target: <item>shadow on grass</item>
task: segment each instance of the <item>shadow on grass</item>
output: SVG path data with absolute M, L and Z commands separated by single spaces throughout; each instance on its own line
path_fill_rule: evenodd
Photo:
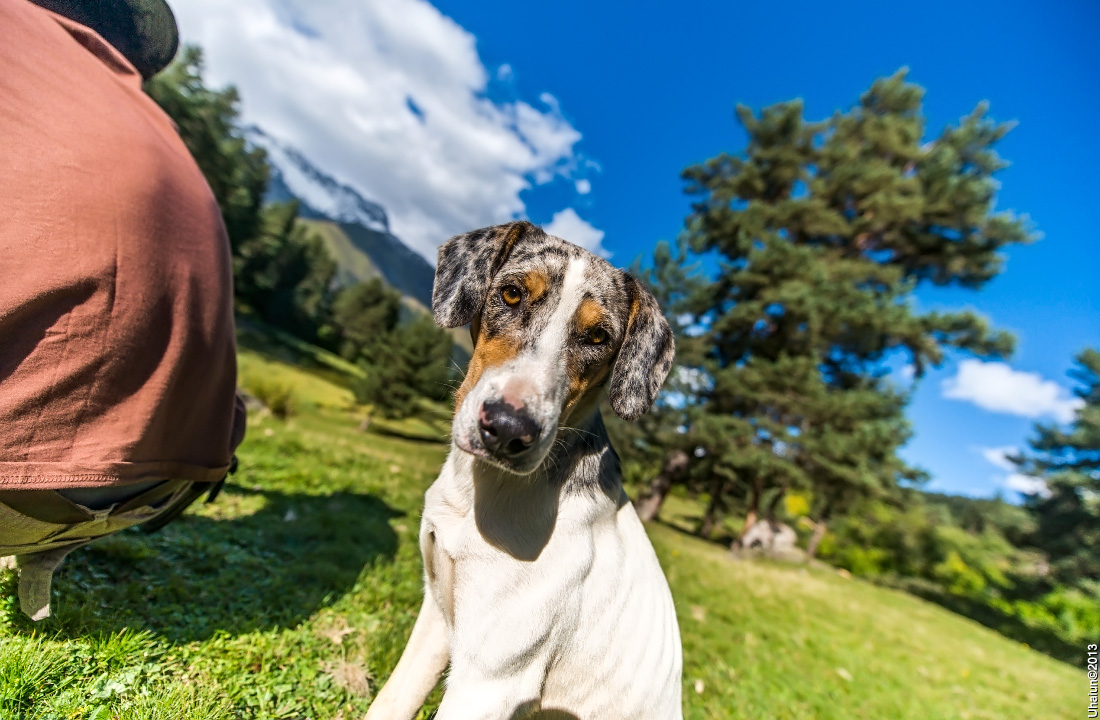
M 723 532 L 715 532 L 711 537 L 705 537 L 699 534 L 694 527 L 689 527 L 688 521 L 694 519 L 682 515 L 674 521 L 660 516 L 647 522 L 665 527 L 681 535 L 699 540 L 728 549 L 735 538 L 732 534 Z
M 861 578 L 865 581 L 901 591 L 935 604 L 949 611 L 972 620 L 1011 640 L 1026 644 L 1031 648 L 1052 658 L 1081 667 L 1086 659 L 1082 644 L 1074 644 L 1063 639 L 1052 630 L 1028 625 L 1019 618 L 1007 614 L 977 600 L 951 594 L 930 583 L 912 578 L 890 581 L 883 579 Z M 652 521 L 685 536 L 703 540 L 723 547 L 728 550 L 733 537 L 716 533 L 715 538 L 703 538 L 675 521 L 668 521 L 660 517 Z M 744 557 L 757 558 L 761 557 L 777 564 L 805 564 L 779 558 L 748 554 Z M 832 567 L 818 559 L 810 562 L 828 568 Z M 737 553 L 731 553 L 730 558 L 741 558 Z
M 117 632 L 122 629 L 147 630 L 172 642 L 203 641 L 219 633 L 237 635 L 259 630 L 293 627 L 355 587 L 366 565 L 393 560 L 398 540 L 388 521 L 401 514 L 373 495 L 342 492 L 326 495 L 293 494 L 228 487 L 217 501 L 246 514 L 220 519 L 188 513 L 152 536 L 133 529 L 102 539 L 72 553 L 55 577 L 54 617 L 32 627 L 36 630 L 68 637 Z
M 300 370 L 341 387 L 347 387 L 349 379 L 346 371 L 342 371 L 319 356 L 320 350 L 254 317 L 244 317 L 237 314 L 236 319 L 238 348 L 249 350 L 268 360 L 292 365 Z M 350 362 L 346 365 L 353 371 L 355 366 Z
M 435 435 L 428 435 L 414 431 L 411 431 L 387 424 L 383 424 L 376 420 L 371 426 L 369 432 L 382 436 L 393 437 L 413 442 L 431 445 L 441 445 L 449 443 L 449 435 L 442 433 Z
M 1010 639 L 1026 644 L 1034 650 L 1077 667 L 1083 666 L 1085 659 L 1084 644 L 1076 645 L 1061 638 L 1052 630 L 1029 626 L 1020 619 L 976 600 L 951 594 L 925 583 L 903 582 L 887 584 L 892 587 L 899 589 L 938 605 L 957 614 L 964 616 Z

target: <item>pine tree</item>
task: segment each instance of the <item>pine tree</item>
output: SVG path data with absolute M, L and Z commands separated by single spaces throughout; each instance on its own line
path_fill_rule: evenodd
M 689 333 L 690 315 L 684 314 L 686 301 L 702 281 L 698 274 L 698 266 L 689 263 L 687 244 L 681 239 L 674 248 L 662 240 L 655 248 L 652 265 L 644 269 L 638 261 L 630 270 L 631 274 L 645 284 L 658 302 L 676 336 L 677 364 L 672 370 L 661 394 L 649 412 L 633 423 L 622 421 L 610 409 L 603 414 L 616 447 L 622 448 L 629 459 L 627 469 L 629 475 L 636 469 L 645 468 L 641 474 L 651 479 L 635 500 L 636 509 L 642 521 L 651 521 L 658 517 L 665 499 L 673 484 L 687 482 L 692 465 L 689 458 L 694 449 L 693 439 L 686 431 L 698 409 L 689 400 L 700 377 L 691 368 L 699 363 L 692 360 L 695 356 L 695 348 Z
M 380 339 L 387 336 L 397 325 L 401 308 L 401 295 L 377 277 L 345 288 L 339 293 L 333 305 L 332 320 L 338 340 L 336 344 L 339 353 L 348 360 L 355 360 L 369 347 Z
M 689 304 L 698 322 L 706 328 L 701 369 L 712 382 L 697 398 L 705 414 L 691 427 L 711 466 L 709 524 L 731 496 L 747 497 L 746 531 L 768 496 L 771 505 L 790 487 L 811 491 L 819 528 L 809 550 L 814 550 L 829 517 L 861 498 L 894 494 L 900 483 L 920 481 L 923 474 L 902 462 L 896 452 L 911 434 L 903 412 L 908 395 L 887 380 L 886 361 L 903 352 L 918 378 L 952 346 L 988 358 L 1011 353 L 1012 337 L 992 330 L 975 313 L 918 313 L 909 299 L 921 282 L 977 288 L 1001 271 L 1000 247 L 1031 240 L 1025 223 L 1008 213 L 994 213 L 994 173 L 1005 166 L 992 147 L 1010 128 L 986 119 L 984 105 L 928 143 L 923 140 L 922 88 L 907 82 L 903 71 L 874 83 L 855 107 L 821 122 L 806 122 L 799 100 L 768 107 L 757 116 L 743 106 L 736 111 L 748 135 L 748 146 L 740 156 L 723 154 L 684 171 L 688 193 L 697 197 L 686 226 L 694 251 L 719 259 L 716 280 L 696 293 Z
M 249 146 L 238 124 L 240 96 L 232 86 L 218 90 L 208 88 L 204 81 L 201 49 L 187 45 L 169 67 L 145 83 L 145 90 L 176 123 L 182 139 L 204 175 L 221 209 L 229 238 L 233 259 L 235 294 L 238 305 L 253 309 L 264 319 L 312 342 L 319 341 L 328 321 L 333 299 L 335 263 L 321 240 L 299 222 L 297 202 L 265 206 L 263 201 L 270 172 L 264 149 Z
M 261 231 L 239 244 L 234 258 L 235 292 L 238 301 L 254 309 L 264 320 L 283 328 L 311 342 L 317 341 L 319 332 L 329 323 L 335 292 L 334 282 L 336 264 L 319 237 L 298 220 L 298 201 L 266 205 L 261 212 Z
M 1050 564 L 1050 578 L 1053 583 L 1081 587 L 1100 600 L 1100 351 L 1088 348 L 1077 356 L 1075 369 L 1070 373 L 1079 384 L 1075 392 L 1082 402 L 1068 428 L 1046 425 L 1036 425 L 1036 435 L 1030 442 L 1032 453 L 1017 459 L 1022 472 L 1044 479 L 1048 492 L 1031 496 L 1026 505 L 1038 523 L 1031 542 L 1048 556 Z
M 199 166 L 212 190 L 222 212 L 232 247 L 235 251 L 244 242 L 256 236 L 261 231 L 262 221 L 260 213 L 269 176 L 265 150 L 248 146 L 237 124 L 239 99 L 236 89 L 231 87 L 216 91 L 205 86 L 202 75 L 203 65 L 202 52 L 197 46 L 184 46 L 175 62 L 145 83 L 144 90 L 176 123 L 182 139 Z
M 440 400 L 449 393 L 452 378 L 450 355 L 452 347 L 452 337 L 436 326 L 429 315 L 420 315 L 404 326 L 398 326 L 382 339 L 366 347 L 361 363 L 366 375 L 353 388 L 357 401 L 372 406 L 374 412 L 389 418 L 407 417 L 414 414 L 420 399 Z M 363 424 L 364 430 L 370 421 L 369 417 Z

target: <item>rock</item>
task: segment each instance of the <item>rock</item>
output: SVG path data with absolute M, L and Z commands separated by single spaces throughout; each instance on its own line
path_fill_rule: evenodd
M 256 397 L 242 388 L 237 388 L 237 394 L 241 399 L 247 411 L 251 412 L 266 409 L 266 405 Z
M 766 520 L 760 520 L 753 524 L 741 539 L 741 550 L 756 551 L 771 555 L 783 556 L 801 554 L 797 546 L 797 536 L 794 530 L 785 524 Z

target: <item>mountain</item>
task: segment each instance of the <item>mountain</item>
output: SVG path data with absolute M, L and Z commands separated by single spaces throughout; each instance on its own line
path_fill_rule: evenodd
M 434 269 L 422 256 L 409 248 L 390 231 L 388 217 L 381 205 L 364 197 L 355 189 L 320 169 L 295 148 L 253 125 L 245 129 L 245 139 L 249 144 L 266 149 L 271 172 L 265 200 L 273 202 L 299 201 L 299 217 L 321 238 L 337 264 L 336 282 L 344 287 L 378 276 L 402 294 L 406 308 L 411 312 L 430 312 Z M 460 364 L 469 359 L 472 347 L 468 331 L 460 327 L 452 333 L 457 346 Z
M 254 125 L 244 131 L 247 142 L 266 149 L 271 172 L 266 198 L 270 202 L 284 202 L 295 198 L 300 204 L 299 215 L 307 220 L 323 239 L 338 265 L 337 282 L 344 287 L 379 275 L 390 285 L 426 309 L 430 308 L 434 268 L 420 255 L 409 248 L 390 232 L 387 214 L 381 205 L 363 197 L 358 191 L 321 170 L 299 151 Z
M 342 183 L 316 167 L 301 152 L 253 125 L 244 130 L 245 139 L 250 144 L 265 149 L 271 172 L 266 200 L 270 202 L 284 202 L 291 199 L 299 200 L 302 207 L 300 214 L 306 217 L 329 220 L 333 222 L 355 224 L 380 233 L 389 233 L 388 218 L 383 207 L 362 197 L 354 188 Z

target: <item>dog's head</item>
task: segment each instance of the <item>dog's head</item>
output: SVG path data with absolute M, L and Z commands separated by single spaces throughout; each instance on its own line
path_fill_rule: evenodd
M 440 248 L 433 292 L 433 311 L 436 321 L 445 328 L 470 324 L 475 346 L 466 377 L 456 394 L 452 437 L 459 448 L 516 473 L 531 473 L 541 464 L 555 441 L 559 428 L 589 415 L 595 408 L 604 385 L 608 385 L 611 406 L 623 419 L 634 420 L 650 407 L 671 367 L 674 355 L 673 335 L 654 298 L 640 282 L 589 252 L 548 234 L 527 222 L 516 222 L 455 236 Z

